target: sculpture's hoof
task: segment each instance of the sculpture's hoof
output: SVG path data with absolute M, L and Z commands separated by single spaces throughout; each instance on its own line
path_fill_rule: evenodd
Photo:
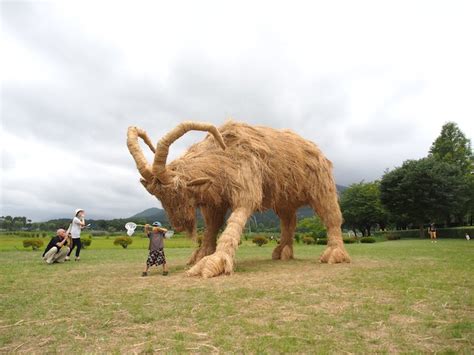
M 321 263 L 327 263 L 331 264 L 336 263 L 341 263 L 345 262 L 348 263 L 351 261 L 349 256 L 344 247 L 342 246 L 338 246 L 334 247 L 327 247 L 319 259 Z
M 190 258 L 187 263 L 187 265 L 193 265 L 197 263 L 199 261 L 205 256 L 201 248 L 197 248 L 199 249 L 194 250 Z
M 215 249 L 205 249 L 202 247 L 200 247 L 193 251 L 193 252 L 190 258 L 187 263 L 187 265 L 193 265 L 200 261 L 203 258 L 208 255 L 210 255 L 214 253 L 215 251 Z
M 277 246 L 274 250 L 272 254 L 272 259 L 275 260 L 288 260 L 293 259 L 293 251 L 291 247 L 287 245 L 286 245 L 282 248 L 279 246 Z
M 216 276 L 223 274 L 231 274 L 233 271 L 233 260 L 231 256 L 222 252 L 215 252 L 214 254 L 204 257 L 198 262 L 189 270 L 185 273 L 189 276 L 201 276 L 204 278 L 208 278 Z

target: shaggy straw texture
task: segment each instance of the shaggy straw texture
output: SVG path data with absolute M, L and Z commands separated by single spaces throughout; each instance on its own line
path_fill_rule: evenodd
M 316 145 L 292 132 L 228 121 L 218 129 L 207 123 L 183 122 L 162 138 L 154 150 L 144 130 L 131 126 L 128 131 L 128 146 L 142 177 L 141 182 L 147 190 L 161 201 L 173 226 L 177 231 L 184 230 L 194 236 L 196 228 L 195 208 L 200 208 L 206 223 L 206 230 L 201 247 L 194 252 L 190 260 L 193 265 L 188 274 L 209 277 L 233 271 L 235 254 L 243 229 L 250 215 L 255 211 L 274 210 L 280 218 L 282 233 L 280 243 L 273 251 L 272 258 L 285 260 L 293 258 L 293 238 L 296 225 L 296 212 L 299 207 L 310 205 L 321 218 L 328 231 L 328 247 L 320 258 L 321 262 L 333 263 L 350 262 L 349 257 L 343 246 L 341 231 L 342 218 L 338 203 L 336 188 L 332 173 L 332 166 Z M 210 131 L 204 140 L 190 147 L 183 156 L 166 165 L 169 146 L 177 139 L 190 130 Z M 140 136 L 155 154 L 153 166 L 149 166 L 138 143 Z M 230 209 L 231 213 L 224 231 L 216 244 L 218 231 L 223 226 L 226 213 Z
M 169 150 L 169 146 L 187 132 L 191 130 L 208 131 L 212 133 L 222 148 L 225 149 L 226 147 L 222 138 L 222 137 L 215 126 L 209 124 L 196 122 L 183 122 L 177 126 L 177 127 L 167 134 L 158 142 L 155 155 L 152 172 L 162 183 L 168 183 L 169 181 L 166 172 L 166 162 Z

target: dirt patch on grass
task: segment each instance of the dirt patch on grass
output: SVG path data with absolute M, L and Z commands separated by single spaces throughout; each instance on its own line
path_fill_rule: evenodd
M 390 322 L 393 323 L 403 326 L 409 326 L 414 324 L 418 322 L 418 321 L 415 317 L 411 316 L 396 314 L 394 314 L 390 316 Z

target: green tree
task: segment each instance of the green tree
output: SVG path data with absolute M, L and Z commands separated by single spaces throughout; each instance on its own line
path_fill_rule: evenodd
M 444 162 L 458 166 L 464 176 L 467 193 L 464 205 L 459 205 L 457 209 L 451 211 L 450 215 L 445 216 L 448 223 L 453 216 L 456 222 L 462 222 L 464 218 L 469 219 L 472 226 L 474 207 L 474 194 L 472 190 L 474 175 L 474 154 L 472 150 L 471 142 L 454 122 L 448 122 L 443 126 L 440 134 L 433 143 L 430 149 L 429 156 L 439 161 Z
M 324 225 L 318 216 L 312 216 L 314 217 L 309 217 L 301 219 L 297 224 L 297 230 L 298 232 L 309 233 L 316 239 L 317 238 L 322 238 L 326 237 L 326 229 Z
M 471 146 L 471 141 L 464 134 L 454 122 L 448 122 L 443 126 L 440 134 L 433 143 L 428 154 L 437 160 L 458 166 L 464 174 L 468 174 L 472 172 L 474 165 L 474 155 Z
M 12 216 L 7 216 L 3 217 L 2 215 L 1 226 L 1 228 L 4 229 L 8 230 L 12 230 L 13 223 L 13 219 Z
M 371 230 L 374 226 L 379 225 L 381 229 L 385 229 L 388 217 L 386 212 L 380 201 L 380 190 L 379 181 L 367 183 L 362 182 L 351 185 L 342 193 L 340 203 L 344 219 L 344 223 L 351 228 L 355 233 L 358 228 L 362 233 L 364 237 L 366 235 L 371 236 Z
M 26 217 L 18 216 L 13 218 L 13 225 L 14 229 L 18 230 L 23 228 L 26 227 L 27 219 Z
M 31 227 L 31 220 L 30 220 L 23 216 L 17 216 L 13 217 L 11 216 L 7 216 L 3 217 L 3 215 L 0 220 L 0 228 L 10 230 L 21 230 L 22 228 Z
M 468 201 L 469 224 L 472 226 L 473 225 L 474 209 L 474 174 L 471 174 L 468 178 L 468 190 L 469 192 Z
M 384 174 L 380 184 L 381 198 L 382 203 L 390 213 L 396 216 L 406 216 L 417 224 L 420 230 L 420 237 L 423 237 L 423 224 L 431 221 L 442 220 L 450 211 L 455 210 L 466 201 L 466 184 L 460 168 L 454 165 L 431 158 L 424 158 L 419 160 L 409 160 L 404 162 L 402 166 Z

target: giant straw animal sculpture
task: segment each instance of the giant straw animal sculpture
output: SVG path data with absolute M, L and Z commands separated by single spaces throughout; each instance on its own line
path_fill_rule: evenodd
M 195 264 L 187 273 L 192 276 L 199 275 L 205 278 L 233 272 L 235 255 L 246 222 L 253 212 L 273 209 L 281 220 L 281 243 L 273 250 L 272 258 L 285 260 L 293 258 L 293 240 L 296 224 L 296 212 L 299 207 L 309 204 L 320 217 L 327 228 L 328 246 L 319 259 L 325 263 L 338 263 L 351 261 L 343 245 L 341 229 L 342 220 L 331 164 L 315 144 L 288 130 L 280 130 L 230 121 L 218 128 L 210 124 L 190 121 L 180 124 L 161 139 L 155 148 L 145 131 L 137 127 L 128 127 L 127 145 L 141 175 L 141 182 L 148 192 L 160 200 L 174 228 L 194 236 L 196 229 L 196 208 L 200 208 L 206 227 L 201 246 L 191 255 L 190 264 Z M 186 133 L 193 130 L 210 132 L 205 139 L 189 148 L 182 157 L 166 164 L 169 146 Z M 138 138 L 142 139 L 154 153 L 154 162 L 149 165 L 139 145 Z M 226 226 L 217 241 L 217 234 L 224 224 L 227 211 L 231 210 Z

